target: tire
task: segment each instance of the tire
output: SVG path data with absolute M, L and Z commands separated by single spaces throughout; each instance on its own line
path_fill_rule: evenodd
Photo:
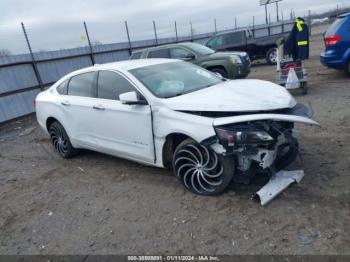
M 268 64 L 272 65 L 276 65 L 277 63 L 277 48 L 272 48 L 268 50 L 266 54 L 266 60 Z
M 235 160 L 231 157 L 224 157 L 217 154 L 210 148 L 197 143 L 191 139 L 187 139 L 180 143 L 174 152 L 173 161 L 173 167 L 174 173 L 177 178 L 185 187 L 187 189 L 193 193 L 200 195 L 205 195 L 207 196 L 220 194 L 226 189 L 231 182 L 233 178 L 235 167 Z
M 78 153 L 78 150 L 73 147 L 67 134 L 64 128 L 58 121 L 54 121 L 49 127 L 48 129 L 50 136 L 52 145 L 53 145 L 55 150 L 62 158 L 66 158 L 67 159 L 72 157 Z
M 221 68 L 213 68 L 209 70 L 214 73 L 219 73 L 222 77 L 227 78 L 228 78 L 228 75 L 227 71 Z
M 347 64 L 345 69 L 345 73 L 349 76 L 350 76 L 350 58 Z

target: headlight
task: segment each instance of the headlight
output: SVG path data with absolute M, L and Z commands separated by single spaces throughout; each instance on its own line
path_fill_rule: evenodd
M 232 147 L 237 145 L 252 144 L 266 143 L 274 140 L 266 131 L 256 130 L 230 130 L 222 128 L 215 128 L 216 133 L 220 141 L 224 146 L 228 146 Z
M 240 56 L 236 55 L 231 55 L 230 58 L 230 62 L 234 64 L 242 64 L 242 60 Z

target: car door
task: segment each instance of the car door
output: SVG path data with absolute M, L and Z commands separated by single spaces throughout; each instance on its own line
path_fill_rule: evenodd
M 94 102 L 91 115 L 94 120 L 94 132 L 95 138 L 98 142 L 100 151 L 111 154 L 145 162 L 154 163 L 154 152 L 153 137 L 151 109 L 149 105 L 131 105 L 123 104 L 119 99 L 119 95 L 123 93 L 134 91 L 141 95 L 136 89 L 131 82 L 118 72 L 102 70 L 98 72 L 97 87 L 97 97 Z
M 97 141 L 94 138 L 94 121 L 97 121 L 91 117 L 91 112 L 94 101 L 94 97 L 96 96 L 96 85 L 97 73 L 93 71 L 90 72 L 82 73 L 69 79 L 67 87 L 67 95 L 61 96 L 60 95 L 58 103 L 60 104 L 63 124 L 67 131 L 73 145 L 91 149 L 95 149 L 97 145 Z

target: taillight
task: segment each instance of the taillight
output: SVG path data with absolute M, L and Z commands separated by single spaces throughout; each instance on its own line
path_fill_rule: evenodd
M 339 35 L 335 35 L 327 37 L 325 39 L 325 45 L 328 46 L 332 46 L 336 44 L 341 40 L 341 36 Z

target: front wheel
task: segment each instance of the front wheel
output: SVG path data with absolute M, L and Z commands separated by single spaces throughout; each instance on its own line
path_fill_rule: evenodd
M 268 64 L 273 65 L 277 64 L 277 48 L 272 48 L 268 50 L 266 54 L 266 60 Z
M 228 74 L 226 70 L 221 68 L 213 68 L 209 70 L 211 71 L 211 72 L 220 74 L 223 78 L 228 78 Z
M 233 157 L 224 157 L 215 153 L 212 149 L 203 145 L 197 143 L 190 139 L 184 141 L 176 148 L 173 159 L 174 174 L 186 188 L 193 193 L 201 195 L 216 195 L 223 192 L 231 182 L 234 174 L 235 164 Z

